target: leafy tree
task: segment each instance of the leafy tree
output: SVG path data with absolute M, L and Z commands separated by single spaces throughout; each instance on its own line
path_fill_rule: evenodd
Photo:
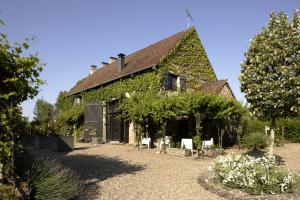
M 1 84 L 0 91 L 0 163 L 4 164 L 2 173 L 9 172 L 13 164 L 12 160 L 14 156 L 14 150 L 16 146 L 14 142 L 19 132 L 19 131 L 14 124 L 18 123 L 18 119 L 16 119 L 17 113 L 19 113 L 19 106 L 21 102 L 32 98 L 38 94 L 39 88 L 43 81 L 39 79 L 39 75 L 42 70 L 42 66 L 37 55 L 24 56 L 24 55 L 29 47 L 30 40 L 28 39 L 21 43 L 15 43 L 12 45 L 7 39 L 7 35 L 1 32 L 0 33 L 0 86 Z M 4 174 L 7 178 L 8 174 Z
M 38 99 L 37 101 L 33 112 L 35 116 L 34 115 L 34 120 L 41 122 L 49 122 L 52 118 L 54 114 L 54 106 L 50 103 L 42 99 Z
M 152 121 L 156 126 L 159 134 L 158 137 L 163 137 L 164 129 L 167 120 L 176 118 L 178 116 L 186 115 L 200 118 L 200 114 L 208 118 L 221 121 L 225 121 L 229 118 L 239 119 L 243 110 L 242 106 L 237 101 L 231 100 L 221 96 L 206 94 L 199 92 L 186 92 L 171 96 L 162 96 L 156 93 L 134 93 L 130 98 L 124 99 L 120 105 L 121 115 L 122 118 L 130 121 L 142 128 L 141 130 L 145 131 L 147 122 Z M 199 135 L 201 134 L 201 127 L 197 126 L 196 129 Z M 136 132 L 138 139 L 144 132 Z M 198 119 L 197 125 L 200 125 L 200 119 Z
M 72 133 L 74 131 L 81 132 L 83 132 L 77 129 L 82 129 L 83 119 L 83 104 L 76 104 L 75 106 L 73 102 L 74 98 L 72 97 L 68 97 L 68 93 L 65 91 L 61 91 L 58 96 L 55 104 L 54 105 L 54 115 L 51 124 L 56 134 L 68 135 Z
M 59 115 L 59 114 L 71 109 L 72 109 L 73 105 L 72 98 L 68 98 L 68 92 L 66 91 L 60 91 L 60 92 L 57 98 L 55 105 L 55 116 Z
M 54 106 L 50 103 L 42 99 L 38 99 L 36 102 L 36 104 L 33 113 L 34 113 L 34 117 L 35 131 L 36 129 L 38 133 L 43 134 L 51 134 L 53 131 L 51 127 L 50 126 L 50 122 L 52 121 L 54 114 Z
M 280 117 L 290 117 L 298 114 L 300 107 L 300 94 L 299 92 L 300 86 L 300 20 L 299 11 L 295 11 L 293 18 L 289 22 L 288 17 L 285 13 L 278 13 L 272 12 L 269 20 L 267 26 L 262 29 L 250 42 L 247 52 L 245 54 L 245 59 L 241 65 L 242 68 L 240 77 L 241 87 L 241 91 L 245 93 L 245 97 L 250 104 L 250 109 L 254 115 L 271 120 L 271 128 L 269 157 L 273 156 L 273 149 L 275 130 L 275 120 Z

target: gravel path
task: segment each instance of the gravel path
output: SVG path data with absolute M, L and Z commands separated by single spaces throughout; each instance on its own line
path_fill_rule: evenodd
M 36 156 L 47 156 L 55 158 L 63 164 L 70 167 L 80 175 L 82 183 L 82 190 L 80 199 L 145 199 L 149 200 L 154 199 L 183 199 L 190 200 L 195 199 L 202 200 L 217 200 L 222 198 L 202 188 L 197 182 L 198 175 L 202 173 L 207 173 L 207 167 L 213 164 L 213 159 L 207 157 L 203 160 L 196 160 L 195 157 L 183 157 L 183 151 L 176 149 L 169 149 L 168 155 L 157 154 L 155 149 L 144 149 L 138 150 L 130 146 L 113 145 L 105 144 L 96 146 L 88 144 L 76 143 L 74 152 L 64 153 L 57 153 L 46 150 L 31 150 Z M 274 153 L 282 159 L 283 163 L 282 167 L 290 169 L 294 171 L 300 172 L 300 144 L 287 144 L 283 147 L 275 148 Z M 226 153 L 240 153 L 244 151 L 231 150 L 227 150 Z
M 183 157 L 183 152 L 176 149 L 170 149 L 167 155 L 159 154 L 155 153 L 156 149 L 146 149 L 136 150 L 131 146 L 125 146 L 104 144 L 97 146 L 86 144 L 78 144 L 75 144 L 75 151 L 68 153 L 57 153 L 46 150 L 34 150 L 33 153 L 37 155 L 54 157 L 61 162 L 76 171 L 80 176 L 84 186 L 81 199 L 145 199 L 149 200 L 154 199 L 182 199 L 190 200 L 195 199 L 216 200 L 221 198 L 203 189 L 197 182 L 197 178 L 200 173 L 207 171 L 207 167 L 212 163 L 212 159 L 206 158 L 200 161 L 190 157 Z

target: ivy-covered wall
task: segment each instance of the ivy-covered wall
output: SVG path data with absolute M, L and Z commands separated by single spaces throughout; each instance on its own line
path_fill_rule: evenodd
M 178 75 L 182 76 L 186 76 L 187 80 L 187 88 L 197 89 L 202 82 L 209 81 L 216 81 L 217 78 L 211 65 L 204 48 L 203 47 L 197 33 L 195 28 L 191 28 L 191 29 L 186 35 L 167 56 L 163 57 L 160 63 L 160 71 L 170 71 Z
M 185 76 L 187 79 L 187 89 L 197 89 L 199 85 L 205 81 L 213 81 L 218 80 L 216 76 L 205 51 L 202 45 L 195 28 L 191 28 L 189 32 L 185 36 L 168 55 L 164 56 L 160 61 L 159 68 L 152 71 L 149 71 L 142 74 L 132 76 L 132 77 L 119 80 L 109 85 L 103 86 L 83 92 L 80 95 L 85 103 L 90 102 L 110 101 L 115 98 L 122 98 L 126 92 L 130 93 L 135 92 L 149 92 L 158 93 L 162 83 L 163 77 L 163 73 L 166 71 L 170 71 L 180 76 Z
M 127 92 L 130 94 L 134 92 L 150 92 L 157 93 L 159 90 L 160 85 L 160 81 L 156 68 L 152 71 L 146 72 L 142 74 L 136 75 L 133 76 L 128 78 L 119 80 L 113 83 L 106 86 L 102 86 L 96 89 L 84 92 L 81 95 L 83 99 L 84 103 L 91 102 L 111 101 L 114 99 L 118 99 L 123 97 Z

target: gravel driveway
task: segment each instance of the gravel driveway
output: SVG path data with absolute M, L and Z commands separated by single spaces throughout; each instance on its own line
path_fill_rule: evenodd
M 96 146 L 81 143 L 75 144 L 75 151 L 68 153 L 57 153 L 46 150 L 34 150 L 33 153 L 37 155 L 53 157 L 74 170 L 79 174 L 83 183 L 83 189 L 80 199 L 145 199 L 149 200 L 154 199 L 183 199 L 190 200 L 195 199 L 216 200 L 221 198 L 205 190 L 197 183 L 197 177 L 199 173 L 207 171 L 207 167 L 212 163 L 212 159 L 208 158 L 199 161 L 191 157 L 183 157 L 183 151 L 176 149 L 170 149 L 167 155 L 159 154 L 155 153 L 157 149 L 145 149 L 137 150 L 130 146 L 111 145 L 107 144 Z
M 184 199 L 189 200 L 195 199 L 202 200 L 214 200 L 221 199 L 220 197 L 203 189 L 197 182 L 197 178 L 200 173 L 206 173 L 208 166 L 212 165 L 213 159 L 207 157 L 203 160 L 196 160 L 195 157 L 183 157 L 183 150 L 175 149 L 169 149 L 167 155 L 157 154 L 155 149 L 143 149 L 139 150 L 135 149 L 131 146 L 126 146 L 105 144 L 96 146 L 88 144 L 76 143 L 74 152 L 64 153 L 57 153 L 46 150 L 31 150 L 37 156 L 46 156 L 57 159 L 60 162 L 76 171 L 81 178 L 82 188 L 80 199 L 145 199 L 149 200 L 154 199 L 173 199 L 180 200 Z M 283 147 L 275 148 L 274 152 L 283 162 L 281 166 L 300 173 L 300 144 L 287 144 Z M 235 149 L 227 149 L 225 153 L 240 153 L 245 151 L 238 151 Z

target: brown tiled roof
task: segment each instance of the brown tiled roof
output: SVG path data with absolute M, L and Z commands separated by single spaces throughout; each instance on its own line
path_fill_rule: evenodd
M 91 75 L 83 79 L 79 84 L 75 86 L 70 90 L 69 95 L 73 95 L 81 92 L 85 90 L 93 88 L 109 82 L 148 68 L 153 66 L 158 65 L 162 57 L 168 54 L 171 50 L 175 48 L 176 44 L 181 40 L 182 40 L 185 35 L 190 29 L 186 30 L 178 33 L 138 51 L 129 55 L 125 57 L 125 68 L 123 68 L 121 72 L 118 72 L 117 62 L 110 64 L 100 68 L 95 72 Z
M 219 81 L 209 82 L 203 83 L 200 88 L 201 91 L 207 93 L 220 94 L 221 91 L 225 85 L 227 85 L 233 96 L 234 98 L 234 95 L 229 85 L 227 80 L 217 80 Z

